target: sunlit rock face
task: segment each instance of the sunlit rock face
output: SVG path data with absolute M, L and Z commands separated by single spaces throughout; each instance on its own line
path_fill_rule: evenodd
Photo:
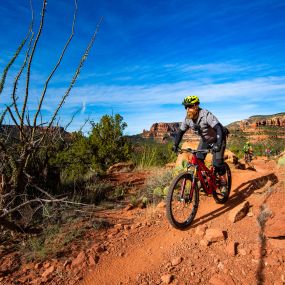
M 157 141 L 161 142 L 165 141 L 169 139 L 174 139 L 175 136 L 179 129 L 180 125 L 181 124 L 177 122 L 171 123 L 166 123 L 160 122 L 162 123 L 154 123 L 151 127 L 149 131 L 145 130 L 143 130 L 142 136 L 145 138 L 151 138 Z M 194 134 L 191 130 L 189 130 L 184 134 L 183 139 L 186 140 L 192 140 L 197 141 L 199 140 L 198 136 Z

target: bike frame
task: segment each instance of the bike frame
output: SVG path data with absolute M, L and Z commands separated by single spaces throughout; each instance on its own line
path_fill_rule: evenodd
M 214 174 L 214 168 L 212 165 L 210 169 L 209 169 L 202 160 L 198 159 L 195 153 L 193 153 L 191 161 L 188 166 L 188 168 L 192 166 L 194 166 L 194 170 L 193 179 L 192 183 L 190 196 L 192 197 L 196 181 L 197 176 L 203 188 L 208 195 L 212 194 L 213 192 L 217 187 L 216 182 L 216 178 Z M 204 178 L 202 172 L 203 170 L 206 174 L 208 185 L 205 184 Z

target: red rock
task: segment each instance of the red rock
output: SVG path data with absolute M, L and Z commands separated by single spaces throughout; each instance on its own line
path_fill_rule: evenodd
M 205 239 L 207 240 L 212 243 L 212 242 L 216 242 L 221 241 L 225 239 L 224 235 L 222 231 L 218 229 L 208 229 L 206 230 Z
M 249 203 L 250 202 L 246 201 L 236 207 L 230 211 L 229 216 L 229 220 L 234 223 L 240 220 L 246 216 L 248 212 L 249 208 Z
M 235 285 L 235 283 L 231 277 L 232 276 L 226 276 L 216 275 L 212 277 L 209 281 L 210 284 L 215 285 Z
M 91 266 L 95 266 L 96 265 L 95 258 L 94 260 L 93 256 L 89 255 L 88 261 L 89 259 L 89 265 Z
M 285 240 L 283 239 L 270 239 L 268 240 L 272 247 L 276 249 L 285 249 Z
M 71 266 L 72 268 L 81 266 L 85 261 L 86 257 L 85 253 L 83 252 L 85 251 L 81 251 L 78 255 L 72 262 Z
M 36 276 L 35 273 L 31 273 L 27 275 L 19 278 L 18 279 L 17 281 L 21 283 L 26 284 L 32 280 L 34 280 Z
M 172 266 L 176 266 L 182 262 L 183 258 L 181 257 L 178 257 L 174 258 L 171 262 Z
M 131 172 L 135 167 L 135 165 L 131 162 L 119 162 L 121 163 L 117 163 L 111 166 L 107 171 L 108 174 L 114 173 Z
M 205 225 L 200 225 L 196 228 L 195 233 L 200 236 L 201 236 L 201 237 L 205 235 L 205 232 L 208 227 L 206 226 L 208 225 L 203 224 Z
M 212 243 L 210 241 L 206 239 L 202 239 L 201 241 L 200 239 L 200 245 L 204 246 L 208 246 Z
M 171 282 L 174 278 L 174 276 L 170 274 L 165 275 L 161 276 L 161 281 L 166 284 L 170 284 Z
M 238 242 L 237 242 L 231 241 L 233 242 L 229 242 L 226 247 L 226 250 L 229 255 L 234 256 L 237 254 L 237 250 Z
M 50 267 L 51 263 L 49 262 L 45 262 L 43 266 L 45 269 Z
M 54 265 L 51 266 L 45 270 L 43 274 L 42 275 L 43 278 L 47 278 L 49 275 L 53 273 L 55 269 Z

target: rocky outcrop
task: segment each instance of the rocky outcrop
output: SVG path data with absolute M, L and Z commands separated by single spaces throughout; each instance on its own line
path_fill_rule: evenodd
M 180 125 L 181 124 L 177 122 L 171 123 L 167 123 L 161 122 L 159 123 L 154 123 L 151 127 L 149 131 L 145 130 L 143 130 L 142 137 L 145 138 L 149 139 L 153 139 L 160 142 L 166 142 L 167 140 L 175 138 L 175 136 L 179 129 Z M 194 134 L 191 130 L 189 130 L 184 134 L 183 139 L 186 140 L 197 141 L 199 140 L 198 136 Z
M 233 129 L 241 129 L 243 130 L 252 128 L 263 127 L 261 126 L 278 127 L 285 128 L 285 113 L 281 113 L 272 115 L 264 116 L 263 115 L 257 116 L 252 116 L 247 119 L 246 119 L 232 123 L 228 126 Z
M 230 137 L 239 137 L 244 134 L 252 143 L 257 143 L 261 141 L 265 142 L 269 139 L 285 139 L 285 113 L 279 113 L 279 114 L 264 116 L 253 116 L 241 121 L 234 122 L 228 125 L 228 129 L 230 130 Z

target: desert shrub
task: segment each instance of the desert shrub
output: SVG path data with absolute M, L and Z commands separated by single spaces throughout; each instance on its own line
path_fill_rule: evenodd
M 141 143 L 138 143 L 134 146 L 134 150 L 132 154 L 132 160 L 138 168 L 145 168 L 157 166 L 163 166 L 168 163 L 171 162 L 175 161 L 177 157 L 176 156 L 172 151 L 171 149 L 172 145 L 171 143 L 165 144 L 163 144 L 151 141 L 145 141 Z
M 70 143 L 66 144 L 63 150 L 59 151 L 55 157 L 51 158 L 51 163 L 60 167 L 61 171 L 61 179 L 65 184 L 72 183 L 75 181 L 78 182 L 83 179 L 84 174 L 86 174 L 90 168 L 90 158 L 92 154 L 90 146 L 87 138 L 80 132 L 74 132 L 72 135 L 72 139 Z
M 139 196 L 139 200 L 145 204 L 150 203 L 156 203 L 162 199 L 167 195 L 168 189 L 169 186 L 175 174 L 175 172 L 171 170 L 161 169 L 156 169 L 155 174 L 150 177 L 146 182 L 144 186 L 140 191 L 138 194 Z
M 42 233 L 40 235 L 28 237 L 26 241 L 18 245 L 19 250 L 24 258 L 25 258 L 29 261 L 42 261 L 48 258 L 56 257 L 63 249 L 68 244 L 81 236 L 85 229 L 81 228 L 72 227 L 72 223 L 75 221 L 72 221 L 70 225 L 68 224 L 64 227 L 57 225 L 51 224 L 44 228 Z
M 53 159 L 53 164 L 59 166 L 62 171 L 61 175 L 64 182 L 68 184 L 74 182 L 79 183 L 85 180 L 85 176 L 87 176 L 90 171 L 93 173 L 99 173 L 103 174 L 108 167 L 117 162 L 130 160 L 131 154 L 131 145 L 127 139 L 123 135 L 123 131 L 127 125 L 119 114 L 113 115 L 115 116 L 104 115 L 97 124 L 92 121 L 92 129 L 89 135 L 85 136 L 80 132 L 73 133 L 73 138 L 71 143 L 67 144 L 64 149 L 57 154 L 56 158 Z
M 111 184 L 101 181 L 103 182 L 98 181 L 97 183 L 85 183 L 85 186 L 83 195 L 80 196 L 82 197 L 81 200 L 83 202 L 92 202 L 96 204 L 100 203 L 103 200 L 107 198 L 110 192 L 112 192 L 113 188 Z

